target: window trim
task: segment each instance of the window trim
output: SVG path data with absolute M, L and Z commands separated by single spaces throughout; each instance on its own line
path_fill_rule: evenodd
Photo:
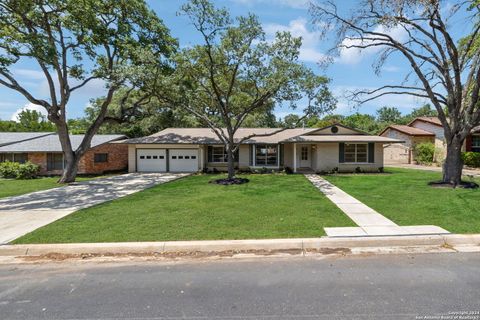
M 371 164 L 369 161 L 369 144 L 367 143 L 345 143 L 343 152 L 344 162 L 342 163 L 349 164 Z M 353 162 L 345 160 L 348 158 L 346 157 L 347 151 L 347 146 L 351 146 L 349 145 L 355 145 L 355 151 L 354 153 L 355 157 L 355 161 Z M 364 162 L 359 162 L 358 159 L 358 145 L 364 145 L 366 148 L 365 157 L 366 155 L 366 161 Z
M 279 167 L 280 155 L 280 145 L 278 144 L 269 144 L 266 143 L 262 144 L 254 144 L 253 153 L 253 167 L 267 167 L 265 168 L 272 167 Z M 275 147 L 276 151 L 276 164 L 258 164 L 257 161 L 257 147 L 260 147 L 258 146 L 263 146 L 267 147 L 271 146 Z M 267 160 L 267 153 L 265 156 L 265 160 Z
M 226 151 L 226 149 L 224 145 L 209 145 L 207 148 L 207 163 L 220 164 L 227 164 L 228 162 L 228 155 Z M 239 149 L 238 147 L 234 154 L 234 162 L 238 162 L 239 160 Z M 214 154 L 217 156 L 221 156 L 223 155 L 223 161 L 214 161 Z M 213 153 L 215 148 L 220 149 L 218 148 L 222 148 L 223 154 L 217 153 Z M 211 153 L 209 155 L 209 153 L 211 149 Z
M 108 157 L 109 159 L 108 153 L 102 152 L 104 153 L 94 153 L 94 164 L 104 163 L 108 163 L 109 161 Z M 99 161 L 99 159 L 97 159 L 97 156 L 101 157 L 105 156 L 105 160 L 103 161 Z
M 474 152 L 480 152 L 480 135 L 472 135 L 471 138 L 471 151 Z M 474 144 L 474 140 L 476 140 L 477 143 L 478 141 L 478 145 Z
M 48 171 L 55 171 L 64 170 L 65 168 L 65 158 L 63 153 L 53 152 L 48 152 L 50 153 L 46 153 L 47 163 L 46 162 L 47 170 Z M 61 155 L 62 157 L 62 162 L 61 160 L 62 166 L 62 168 L 61 169 L 51 168 L 49 166 L 49 155 Z

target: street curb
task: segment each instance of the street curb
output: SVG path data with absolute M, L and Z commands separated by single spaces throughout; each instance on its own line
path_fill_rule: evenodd
M 317 238 L 277 239 L 249 240 L 227 240 L 193 241 L 142 242 L 102 243 L 45 244 L 9 245 L 0 246 L 0 256 L 38 256 L 56 253 L 76 255 L 87 254 L 139 254 L 154 253 L 207 252 L 211 253 L 218 252 L 273 251 L 281 251 L 296 250 L 303 252 L 311 250 L 334 249 L 342 248 L 346 249 L 376 247 L 378 248 L 430 246 L 441 247 L 470 245 L 471 246 L 480 246 L 480 234 L 449 234 L 447 235 L 428 235 L 406 236 L 334 238 L 325 237 Z

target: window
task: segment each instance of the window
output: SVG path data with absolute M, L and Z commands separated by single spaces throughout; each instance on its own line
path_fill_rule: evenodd
M 480 135 L 474 135 L 476 136 L 472 136 L 472 151 L 475 152 L 480 152 Z
M 304 146 L 302 146 L 301 151 L 301 160 L 305 160 L 304 161 L 308 160 L 308 147 Z
M 143 156 L 140 156 L 140 160 L 141 158 L 142 160 L 145 159 L 145 156 L 141 155 Z
M 61 153 L 47 153 L 47 171 L 59 170 L 63 170 L 64 166 L 63 154 Z
M 210 162 L 223 163 L 228 162 L 228 155 L 224 146 L 209 146 L 208 149 L 208 162 Z M 237 150 L 234 154 L 234 157 L 235 161 L 238 161 L 238 148 Z M 193 155 L 191 159 L 195 159 L 193 157 Z
M 94 156 L 94 163 L 104 163 L 108 162 L 108 154 L 106 153 L 95 153 Z
M 366 144 L 345 144 L 344 151 L 344 162 L 349 163 L 367 163 L 368 161 L 368 145 Z
M 14 162 L 23 163 L 27 162 L 28 158 L 28 154 L 26 153 L 6 153 L 4 154 L 0 154 L 0 162 L 11 161 L 9 162 Z
M 277 163 L 278 157 L 277 158 L 278 151 L 278 146 L 276 145 L 256 145 L 255 160 L 255 165 L 258 166 L 276 166 L 278 162 Z

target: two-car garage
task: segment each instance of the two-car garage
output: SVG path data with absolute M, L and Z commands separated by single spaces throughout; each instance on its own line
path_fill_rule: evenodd
M 136 148 L 136 171 L 141 172 L 195 172 L 199 170 L 199 149 L 153 149 L 147 148 L 146 149 Z

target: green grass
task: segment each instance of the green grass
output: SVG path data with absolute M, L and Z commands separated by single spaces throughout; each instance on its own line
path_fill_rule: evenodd
M 322 194 L 302 175 L 248 175 L 250 182 L 242 185 L 224 186 L 208 183 L 211 179 L 219 178 L 219 175 L 197 175 L 171 182 L 107 203 L 79 211 L 16 240 L 14 243 L 56 243 L 185 240 L 228 239 L 277 238 L 296 237 L 315 237 L 324 235 L 323 227 L 354 226 L 353 222 Z
M 0 179 L 0 198 L 19 195 L 37 191 L 45 190 L 61 186 L 57 182 L 60 177 L 43 177 L 41 178 L 25 180 L 5 179 Z M 76 181 L 81 181 L 91 179 L 91 177 L 78 177 Z
M 427 186 L 428 182 L 441 180 L 441 173 L 406 169 L 398 169 L 388 168 L 385 175 L 361 175 L 333 175 L 324 177 L 343 190 L 400 225 L 436 225 L 455 233 L 471 233 L 480 232 L 480 189 L 448 189 L 434 188 Z

